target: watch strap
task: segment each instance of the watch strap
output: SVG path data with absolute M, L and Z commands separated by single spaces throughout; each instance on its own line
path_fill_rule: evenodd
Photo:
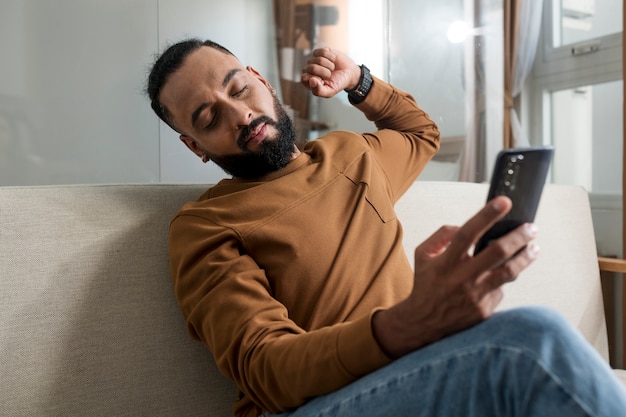
M 351 104 L 358 104 L 364 101 L 370 90 L 373 82 L 369 69 L 364 65 L 360 65 L 361 71 L 361 75 L 359 81 L 356 88 L 352 90 L 345 90 L 348 94 L 348 98 Z

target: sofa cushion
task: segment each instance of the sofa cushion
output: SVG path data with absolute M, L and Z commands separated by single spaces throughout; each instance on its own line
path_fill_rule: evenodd
M 0 400 L 5 416 L 78 415 L 223 416 L 232 414 L 231 407 L 237 395 L 233 384 L 218 373 L 207 349 L 187 336 L 182 316 L 174 299 L 167 259 L 167 233 L 169 221 L 183 203 L 199 196 L 206 186 L 130 185 L 126 186 L 10 187 L 0 188 L 0 318 L 0 374 L 3 380 Z

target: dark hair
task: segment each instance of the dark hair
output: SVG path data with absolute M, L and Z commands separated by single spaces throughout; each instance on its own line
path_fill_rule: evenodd
M 228 49 L 215 42 L 208 40 L 202 40 L 195 38 L 184 40 L 170 46 L 156 59 L 149 74 L 147 82 L 146 92 L 151 102 L 151 106 L 156 115 L 173 129 L 180 133 L 173 125 L 171 120 L 171 116 L 166 108 L 159 102 L 158 97 L 162 88 L 169 76 L 181 67 L 186 57 L 191 53 L 201 47 L 206 46 L 214 48 L 228 54 L 233 55 Z

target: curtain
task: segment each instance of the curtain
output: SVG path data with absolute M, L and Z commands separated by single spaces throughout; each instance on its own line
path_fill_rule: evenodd
M 466 127 L 464 148 L 459 161 L 459 181 L 480 182 L 484 179 L 480 167 L 482 163 L 481 157 L 485 152 L 485 72 L 481 47 L 482 39 L 472 36 L 471 40 L 467 43 L 464 52 L 464 84 L 466 92 L 465 101 Z M 465 21 L 470 22 L 472 27 L 481 27 L 481 0 L 464 0 Z
M 503 147 L 508 148 L 516 146 L 530 146 L 528 138 L 521 126 L 516 104 L 527 77 L 531 70 L 535 56 L 541 25 L 541 18 L 543 6 L 543 0 L 504 0 L 504 126 Z
M 277 52 L 281 92 L 283 104 L 294 120 L 297 136 L 297 144 L 300 148 L 308 139 L 310 130 L 323 130 L 327 128 L 325 124 L 318 121 L 315 113 L 314 96 L 300 84 L 300 72 L 312 50 L 325 44 L 345 50 L 346 46 L 347 0 L 273 0 L 273 4 L 275 27 L 275 37 Z
M 312 49 L 311 26 L 312 17 L 309 5 L 298 4 L 297 0 L 274 0 L 274 11 L 277 55 L 280 78 L 280 86 L 283 104 L 294 121 L 297 134 L 297 141 L 299 145 L 307 141 L 308 131 L 302 121 L 309 119 L 309 105 L 310 95 L 308 91 L 300 86 L 300 70 L 306 61 L 308 55 Z

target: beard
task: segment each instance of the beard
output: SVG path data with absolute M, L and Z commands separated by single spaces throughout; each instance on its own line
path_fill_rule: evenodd
M 237 141 L 238 145 L 244 153 L 235 155 L 223 155 L 219 156 L 206 152 L 206 155 L 226 172 L 234 177 L 245 179 L 256 179 L 284 168 L 291 160 L 295 150 L 296 132 L 292 121 L 278 100 L 274 97 L 274 106 L 277 120 L 275 121 L 266 116 L 262 116 L 252 121 L 247 127 L 243 129 Z M 267 138 L 261 142 L 259 150 L 254 152 L 247 149 L 245 141 L 249 135 L 262 123 L 275 127 L 277 131 L 275 139 Z

